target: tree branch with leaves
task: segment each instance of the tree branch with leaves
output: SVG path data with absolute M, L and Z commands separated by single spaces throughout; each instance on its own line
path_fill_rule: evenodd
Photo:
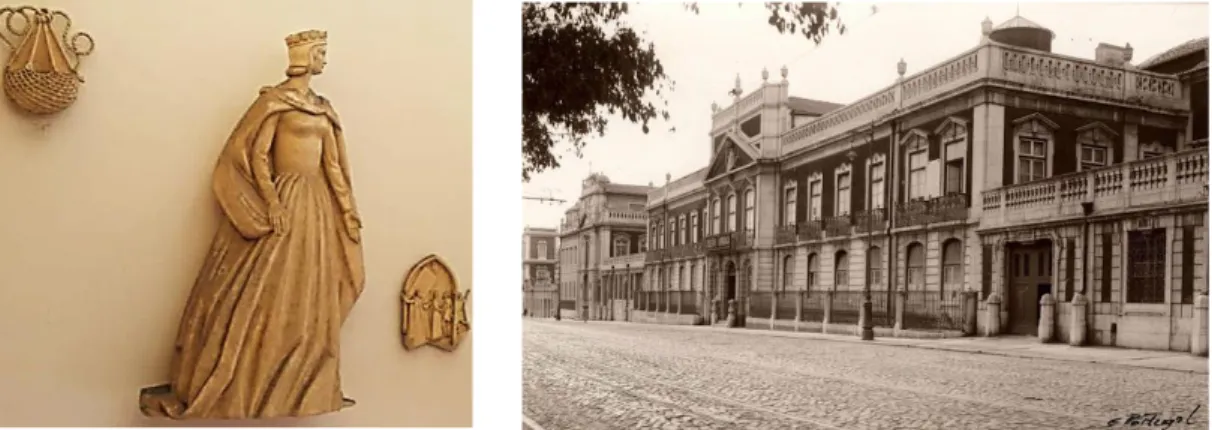
M 558 142 L 569 142 L 577 158 L 592 136 L 603 136 L 610 119 L 617 118 L 640 125 L 644 133 L 649 133 L 656 119 L 669 120 L 667 93 L 674 90 L 675 81 L 666 76 L 653 43 L 645 40 L 624 20 L 630 10 L 628 3 L 524 3 L 522 7 L 523 31 L 523 110 L 522 127 L 523 181 L 528 181 L 532 174 L 560 167 L 559 158 L 553 151 Z M 770 15 L 767 22 L 781 34 L 798 35 L 818 44 L 833 30 L 843 35 L 845 30 L 836 8 L 825 3 L 765 3 Z M 699 14 L 698 3 L 689 3 L 684 6 L 690 12 Z

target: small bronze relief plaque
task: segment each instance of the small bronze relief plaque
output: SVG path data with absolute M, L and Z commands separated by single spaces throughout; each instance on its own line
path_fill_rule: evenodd
M 425 345 L 431 345 L 446 351 L 454 351 L 470 329 L 465 306 L 469 300 L 470 290 L 460 293 L 457 280 L 445 262 L 435 255 L 429 255 L 412 267 L 406 278 L 402 293 L 402 330 L 404 347 L 409 351 Z

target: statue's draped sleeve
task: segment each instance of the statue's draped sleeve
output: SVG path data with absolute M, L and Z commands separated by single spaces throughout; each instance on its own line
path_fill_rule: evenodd
M 216 165 L 212 181 L 213 190 L 225 217 L 245 239 L 251 240 L 259 238 L 271 232 L 272 228 L 268 218 L 268 206 L 265 192 L 269 191 L 269 198 L 276 198 L 271 181 L 269 190 L 264 190 L 253 168 L 257 149 L 268 151 L 274 136 L 272 132 L 264 133 L 266 127 L 274 127 L 278 113 L 291 109 L 290 105 L 282 102 L 277 89 L 268 87 L 262 89 L 260 95 L 237 124 L 228 139 Z

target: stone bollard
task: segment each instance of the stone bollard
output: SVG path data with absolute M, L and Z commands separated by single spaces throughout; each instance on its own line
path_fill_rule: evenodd
M 1195 320 L 1193 326 L 1191 344 L 1191 351 L 1192 355 L 1207 357 L 1209 352 L 1208 319 L 1208 295 L 1205 293 L 1201 293 L 1196 296 L 1193 317 Z
M 1076 292 L 1073 297 L 1070 306 L 1069 344 L 1073 346 L 1080 346 L 1084 344 L 1087 327 L 1087 320 L 1086 309 L 1088 304 L 1086 299 L 1081 292 Z
M 736 303 L 735 299 L 730 299 L 728 302 L 727 325 L 729 327 L 737 327 Z
M 972 336 L 976 335 L 976 329 L 978 314 L 978 305 L 977 292 L 973 291 L 966 291 L 962 293 L 963 301 L 963 334 L 966 336 Z
M 1037 334 L 1041 343 L 1047 343 L 1052 340 L 1055 324 L 1055 301 L 1051 294 L 1046 294 L 1040 299 L 1039 320 Z
M 995 292 L 990 295 L 986 301 L 986 312 L 985 337 L 994 337 L 999 335 L 1001 326 L 1000 313 L 1001 298 L 999 294 Z
M 894 297 L 894 324 L 893 328 L 894 334 L 904 329 L 904 321 L 905 307 L 907 300 L 907 291 L 901 290 L 902 291 L 897 291 Z

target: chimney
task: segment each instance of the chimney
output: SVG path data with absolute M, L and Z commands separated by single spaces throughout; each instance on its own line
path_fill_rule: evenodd
M 1095 56 L 1095 61 L 1100 64 L 1115 67 L 1124 67 L 1132 61 L 1133 49 L 1129 43 L 1122 47 L 1105 43 L 1101 43 L 1096 47 Z

